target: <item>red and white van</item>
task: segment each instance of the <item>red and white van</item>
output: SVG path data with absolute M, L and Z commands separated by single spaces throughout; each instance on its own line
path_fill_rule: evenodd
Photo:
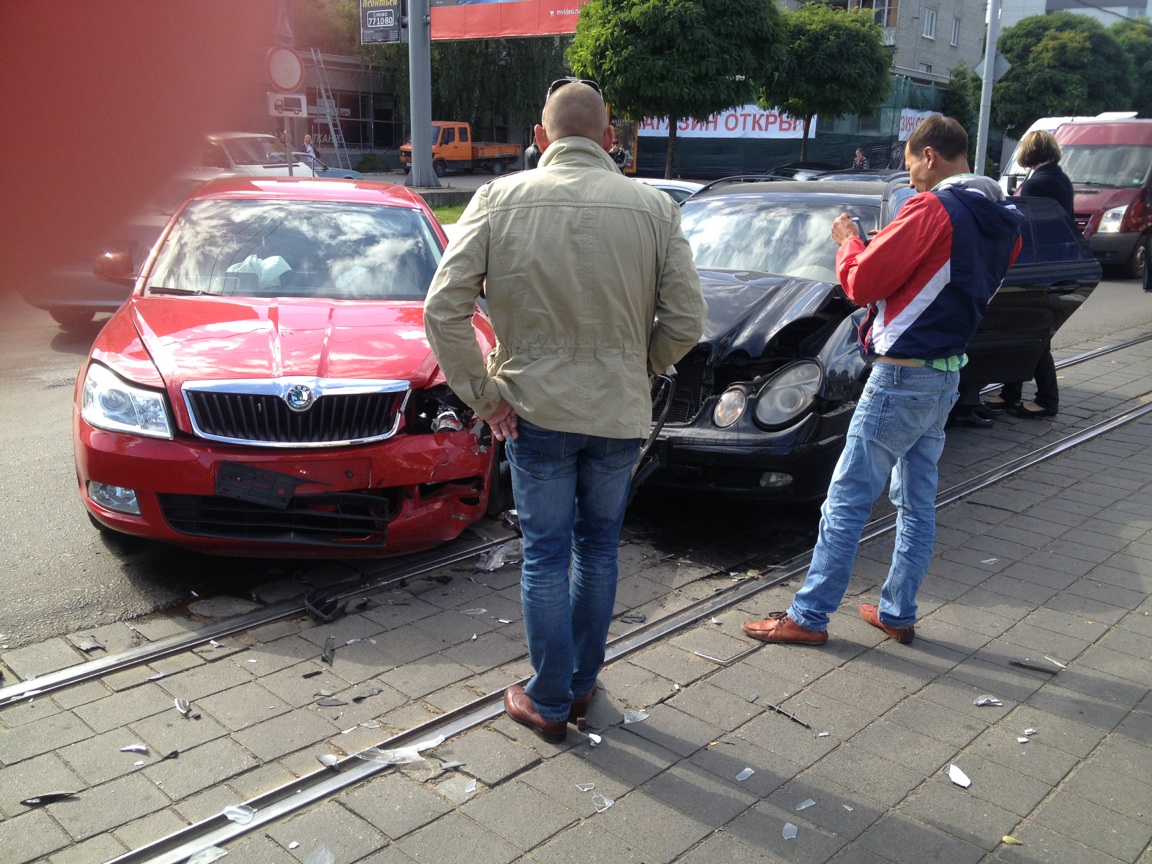
M 1143 275 L 1152 241 L 1152 119 L 1128 119 L 1103 122 L 1079 122 L 1059 126 L 1054 134 L 1062 150 L 1061 166 L 1073 183 L 1075 194 L 1074 210 L 1076 222 L 1088 240 L 1093 253 L 1105 267 L 1136 278 Z

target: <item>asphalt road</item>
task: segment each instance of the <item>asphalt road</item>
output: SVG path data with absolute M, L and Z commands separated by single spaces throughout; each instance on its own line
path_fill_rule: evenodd
M 71 405 L 75 377 L 98 326 L 73 334 L 60 330 L 47 314 L 28 306 L 16 294 L 0 296 L 0 377 L 6 409 L 0 417 L 0 494 L 6 515 L 0 526 L 0 648 L 15 647 L 69 632 L 136 617 L 221 590 L 298 578 L 305 568 L 300 562 L 212 558 L 148 543 L 108 540 L 91 527 L 76 490 L 71 447 Z M 1152 322 L 1152 295 L 1145 295 L 1136 280 L 1105 281 L 1057 335 L 1056 349 L 1109 340 L 1110 334 Z M 691 499 L 677 503 L 674 518 L 682 519 L 686 530 L 695 523 Z

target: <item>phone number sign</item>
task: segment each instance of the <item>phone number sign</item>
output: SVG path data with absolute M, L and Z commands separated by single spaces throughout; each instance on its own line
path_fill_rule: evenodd
M 361 22 L 361 44 L 397 43 L 401 41 L 400 8 L 395 0 L 360 0 Z

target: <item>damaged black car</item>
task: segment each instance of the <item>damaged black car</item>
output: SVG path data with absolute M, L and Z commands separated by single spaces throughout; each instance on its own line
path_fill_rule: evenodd
M 857 401 L 871 365 L 861 353 L 857 333 L 865 313 L 843 294 L 835 272 L 836 245 L 830 237 L 830 224 L 843 211 L 857 218 L 864 233 L 877 230 L 890 218 L 891 198 L 909 190 L 900 182 L 749 182 L 742 180 L 712 184 L 682 204 L 682 219 L 709 307 L 708 324 L 699 344 L 676 365 L 675 386 L 658 391 L 653 416 L 664 420 L 637 473 L 636 483 L 787 501 L 819 501 L 824 497 Z M 972 342 L 961 382 L 985 384 L 1029 380 L 1047 340 L 1091 293 L 1102 273 L 1071 219 L 1052 200 L 1012 199 L 1028 217 L 1023 228 L 1023 248 Z

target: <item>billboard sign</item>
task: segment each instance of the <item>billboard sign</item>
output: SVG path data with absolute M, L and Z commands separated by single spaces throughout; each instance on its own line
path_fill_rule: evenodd
M 436 40 L 448 40 L 548 35 L 575 33 L 580 8 L 587 0 L 431 0 L 431 39 Z
M 705 122 L 688 119 L 680 121 L 677 126 L 677 138 L 734 138 L 757 139 L 799 139 L 803 137 L 803 120 L 783 113 L 776 109 L 763 109 L 751 103 L 713 115 Z M 642 137 L 668 137 L 668 121 L 666 117 L 660 120 L 648 118 L 639 126 L 638 134 Z M 817 118 L 813 117 L 810 126 L 810 138 L 816 138 Z
M 936 111 L 905 108 L 901 110 L 898 141 L 907 141 L 912 131 L 922 122 L 929 117 L 941 113 Z
M 402 42 L 401 31 L 401 15 L 400 0 L 360 0 L 361 45 L 392 43 Z

